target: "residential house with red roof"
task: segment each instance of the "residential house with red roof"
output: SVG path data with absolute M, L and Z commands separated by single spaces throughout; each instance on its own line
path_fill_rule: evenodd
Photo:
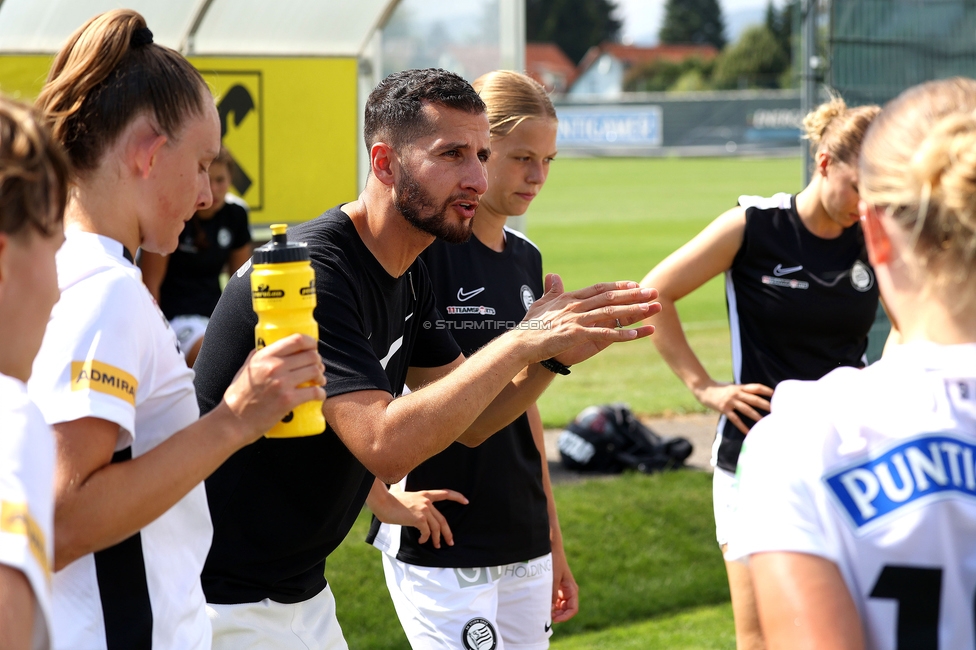
M 589 49 L 579 64 L 577 79 L 568 92 L 572 96 L 586 96 L 615 97 L 623 93 L 624 81 L 628 70 L 636 66 L 643 66 L 658 60 L 662 60 L 677 63 L 690 58 L 697 58 L 708 61 L 714 59 L 719 53 L 717 49 L 710 45 L 688 44 L 669 44 L 650 47 L 645 47 L 607 42 Z

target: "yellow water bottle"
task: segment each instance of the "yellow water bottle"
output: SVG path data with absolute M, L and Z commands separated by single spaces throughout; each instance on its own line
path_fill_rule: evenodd
M 271 228 L 273 235 L 269 243 L 256 249 L 252 258 L 253 269 L 251 274 L 252 306 L 259 318 L 255 331 L 255 343 L 257 350 L 297 332 L 318 339 L 318 326 L 313 314 L 316 303 L 315 277 L 306 243 L 287 242 L 287 224 L 273 224 Z M 325 432 L 325 422 L 321 401 L 309 401 L 297 407 L 264 435 L 269 438 L 281 438 L 311 436 Z

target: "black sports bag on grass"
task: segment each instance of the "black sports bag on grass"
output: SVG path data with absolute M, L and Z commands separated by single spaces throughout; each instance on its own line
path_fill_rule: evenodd
M 558 437 L 558 446 L 562 463 L 565 468 L 576 471 L 607 473 L 619 473 L 626 469 L 633 469 L 649 474 L 658 471 L 683 467 L 693 448 L 691 442 L 681 437 L 663 437 L 655 433 L 636 418 L 625 403 L 586 407 Z

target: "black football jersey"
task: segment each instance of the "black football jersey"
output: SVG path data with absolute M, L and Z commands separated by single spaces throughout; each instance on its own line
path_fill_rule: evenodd
M 469 500 L 468 506 L 446 500 L 436 503 L 454 534 L 454 545 L 435 549 L 430 541 L 419 545 L 417 528 L 386 525 L 375 519 L 367 540 L 405 563 L 423 566 L 457 568 L 495 566 L 533 559 L 550 552 L 547 504 L 542 485 L 541 457 L 533 441 L 527 417 L 524 413 L 517 420 L 474 449 L 456 442 L 409 473 L 404 480 L 406 491 L 447 488 L 462 492 Z M 430 324 L 432 329 L 449 330 L 467 357 L 521 321 L 530 305 L 543 292 L 542 259 L 537 247 L 518 233 L 506 228 L 506 245 L 503 252 L 493 251 L 473 236 L 466 244 L 453 245 L 437 241 L 420 256 L 428 268 L 441 320 Z
M 796 210 L 794 195 L 778 194 L 770 198 L 740 197 L 740 204 L 747 209 L 743 242 L 726 276 L 726 293 L 730 327 L 734 383 L 762 383 L 772 388 L 785 379 L 816 380 L 839 366 L 863 367 L 868 334 L 875 317 L 879 295 L 873 270 L 869 265 L 860 223 L 848 228 L 836 239 L 823 239 L 806 230 Z M 734 472 L 744 436 L 723 416 L 719 422 L 718 467 Z M 752 427 L 753 421 L 742 415 L 743 422 Z

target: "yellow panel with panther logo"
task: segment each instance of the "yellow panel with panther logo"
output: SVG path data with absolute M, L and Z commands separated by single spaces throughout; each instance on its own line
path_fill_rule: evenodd
M 263 128 L 262 120 L 264 109 L 262 90 L 262 70 L 242 71 L 228 69 L 220 70 L 203 68 L 200 61 L 199 66 L 216 100 L 221 126 L 222 143 L 229 151 L 234 162 L 231 175 L 231 190 L 246 201 L 254 214 L 261 212 L 264 206 L 263 167 Z
M 308 220 L 339 203 L 357 198 L 357 155 L 361 140 L 358 132 L 357 61 L 353 58 L 228 58 L 194 57 L 189 60 L 200 70 L 215 96 L 221 121 L 223 142 L 237 162 L 238 172 L 232 179 L 232 189 L 250 204 L 252 224 L 295 223 Z M 40 92 L 53 57 L 46 55 L 0 55 L 0 91 L 29 102 Z
M 357 154 L 360 141 L 357 116 L 357 61 L 351 58 L 280 58 L 260 59 L 195 57 L 190 60 L 201 72 L 215 94 L 225 145 L 238 163 L 240 172 L 232 178 L 233 189 L 251 205 L 252 223 L 267 224 L 277 222 L 294 223 L 308 220 L 339 203 L 355 199 L 357 195 Z

